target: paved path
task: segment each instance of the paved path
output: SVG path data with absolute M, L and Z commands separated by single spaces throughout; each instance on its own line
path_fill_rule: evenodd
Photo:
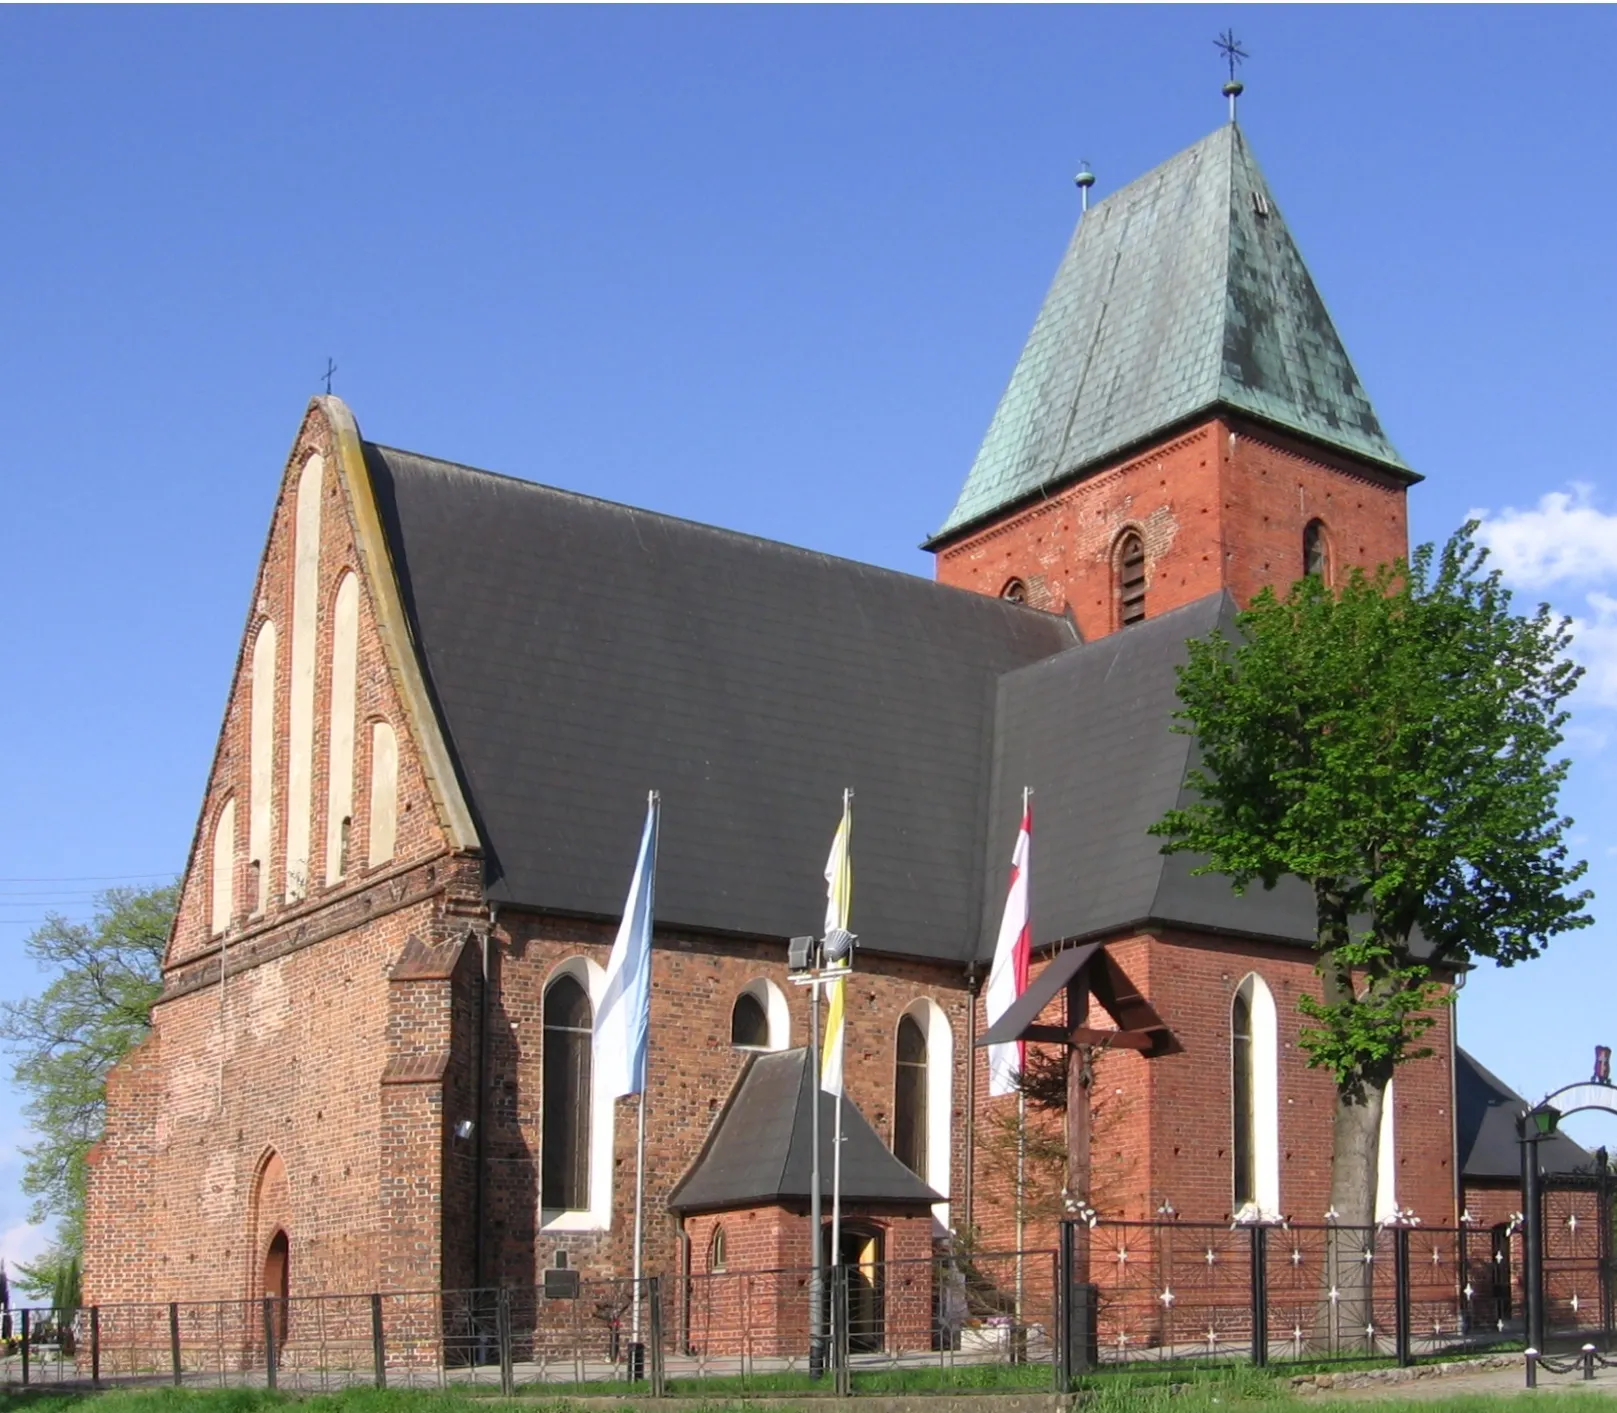
M 1379 1381 L 1355 1387 L 1322 1389 L 1313 1394 L 1310 1401 L 1369 1401 L 1392 1400 L 1425 1401 L 1472 1395 L 1514 1394 L 1526 1391 L 1523 1365 L 1518 1361 L 1511 1367 L 1450 1373 L 1446 1375 L 1396 1381 Z M 1545 1394 L 1568 1391 L 1595 1392 L 1617 1396 L 1617 1369 L 1597 1369 L 1593 1381 L 1584 1381 L 1579 1373 L 1560 1375 L 1540 1371 L 1538 1393 Z

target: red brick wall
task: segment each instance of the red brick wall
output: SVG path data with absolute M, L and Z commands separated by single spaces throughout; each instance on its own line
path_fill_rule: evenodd
M 491 1281 L 527 1283 L 563 1249 L 585 1273 L 624 1273 L 629 1269 L 635 1145 L 635 1103 L 620 1100 L 616 1116 L 612 1228 L 605 1233 L 537 1230 L 537 1184 L 541 1134 L 542 1008 L 545 985 L 563 961 L 585 955 L 605 967 L 615 927 L 508 912 L 500 913 L 497 1000 L 490 1038 L 491 1109 L 490 1162 Z M 740 1072 L 746 1056 L 729 1045 L 731 1010 L 739 993 L 754 979 L 769 978 L 785 990 L 790 1008 L 792 1045 L 809 1043 L 808 993 L 786 981 L 784 944 L 722 941 L 659 931 L 653 955 L 644 1264 L 647 1271 L 679 1270 L 679 1230 L 666 1198 L 691 1164 Z M 898 1020 L 912 1003 L 926 996 L 943 1008 L 953 1032 L 955 1052 L 952 1191 L 958 1196 L 963 1179 L 967 992 L 963 972 L 950 966 L 862 955 L 847 993 L 848 1094 L 883 1138 L 890 1142 Z
M 937 551 L 937 581 L 997 597 L 1012 578 L 1023 581 L 1033 607 L 1072 612 L 1086 641 L 1119 627 L 1114 562 L 1118 538 L 1130 527 L 1142 534 L 1147 556 L 1147 615 L 1155 616 L 1227 587 L 1245 604 L 1266 583 L 1283 590 L 1301 574 L 1303 529 L 1315 518 L 1325 521 L 1334 569 L 1390 563 L 1408 551 L 1404 490 L 1382 474 L 1229 418 L 1217 418 L 1093 473 Z
M 1280 1210 L 1298 1223 L 1319 1222 L 1329 1206 L 1333 1084 L 1327 1073 L 1309 1068 L 1299 1043 L 1298 995 L 1320 993 L 1309 952 L 1298 947 L 1168 932 L 1112 940 L 1109 949 L 1185 1046 L 1183 1053 L 1147 1060 L 1132 1052 L 1107 1052 L 1096 1065 L 1093 1155 L 1097 1203 L 1104 1216 L 1149 1221 L 1167 1204 L 1184 1220 L 1228 1222 L 1232 1214 L 1231 1001 L 1248 972 L 1260 974 L 1274 995 L 1279 1033 Z M 1459 1215 L 1454 1182 L 1450 1010 L 1443 1006 L 1424 1042 L 1434 1053 L 1401 1067 L 1394 1088 L 1398 1202 L 1432 1225 L 1452 1225 Z M 979 1142 L 975 1213 L 981 1246 L 1007 1250 L 1014 1242 L 1014 1162 Z M 1056 1240 L 1053 1222 L 1030 1221 L 1025 1244 L 1046 1247 Z M 988 1099 L 986 1057 L 978 1057 L 977 1084 L 983 1107 L 1015 1105 L 1014 1097 Z M 1041 1020 L 1058 1024 L 1063 1019 L 1059 997 Z M 1097 1005 L 1091 1008 L 1090 1024 L 1102 1028 L 1111 1024 Z
M 435 941 L 459 925 L 481 896 L 476 860 L 452 860 L 382 646 L 371 591 L 360 575 L 354 811 L 347 875 L 329 888 L 323 881 L 332 601 L 343 570 L 362 567 L 333 429 L 319 406 L 312 408 L 287 461 L 171 940 L 152 1038 L 112 1072 L 106 1135 L 93 1156 L 88 1198 L 85 1286 L 92 1301 L 234 1298 L 257 1292 L 268 1231 L 252 1210 L 260 1172 L 271 1151 L 285 1164 L 292 1291 L 353 1290 L 437 1280 L 439 1231 L 412 1215 L 402 1248 L 383 1217 L 394 1189 L 381 1190 L 383 1174 L 412 1194 L 438 1191 L 444 1141 L 438 1099 L 415 1084 L 407 1103 L 380 1085 L 390 1060 L 389 972 L 411 935 Z M 286 754 L 290 670 L 292 525 L 298 471 L 316 451 L 324 455 L 309 895 L 292 906 L 284 901 Z M 253 641 L 266 615 L 278 624 L 273 854 L 267 865 L 269 907 L 253 918 L 248 868 L 250 661 Z M 369 718 L 390 720 L 400 741 L 399 825 L 394 860 L 368 868 Z M 220 940 L 210 934 L 211 824 L 226 798 L 237 800 L 234 923 L 223 942 L 228 978 L 220 1001 Z M 434 1042 L 447 1054 L 451 1035 L 446 1016 Z
M 694 1215 L 685 1222 L 691 1262 L 687 1291 L 676 1317 L 690 1351 L 714 1358 L 745 1355 L 768 1357 L 803 1354 L 807 1348 L 810 1305 L 810 1227 L 808 1214 L 776 1206 Z M 883 1348 L 896 1352 L 928 1349 L 931 1338 L 934 1266 L 931 1216 L 874 1212 L 854 1206 L 843 1212 L 849 1226 L 879 1234 L 881 1268 L 873 1274 L 880 1289 L 879 1305 Z M 712 1268 L 713 1234 L 722 1225 L 727 1240 L 724 1269 Z

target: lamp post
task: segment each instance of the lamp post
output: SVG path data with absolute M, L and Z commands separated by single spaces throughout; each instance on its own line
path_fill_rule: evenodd
M 1526 1302 L 1526 1335 L 1529 1348 L 1543 1352 L 1545 1331 L 1543 1276 L 1543 1219 L 1540 1162 L 1537 1149 L 1540 1142 L 1555 1135 L 1561 1113 L 1548 1103 L 1541 1103 L 1518 1118 L 1519 1141 L 1522 1147 L 1522 1182 L 1524 1209 L 1524 1282 Z
M 846 980 L 857 938 L 843 929 L 834 929 L 823 940 L 808 936 L 790 938 L 788 946 L 788 980 L 793 984 L 810 988 L 811 1044 L 808 1066 L 812 1080 L 811 1125 L 811 1168 L 810 1221 L 812 1236 L 812 1272 L 810 1284 L 810 1336 L 809 1369 L 811 1378 L 818 1379 L 824 1371 L 826 1350 L 825 1309 L 825 1259 L 823 1250 L 820 1115 L 821 1057 L 820 990 L 840 979 Z M 836 1264 L 838 1253 L 832 1250 L 832 1265 Z

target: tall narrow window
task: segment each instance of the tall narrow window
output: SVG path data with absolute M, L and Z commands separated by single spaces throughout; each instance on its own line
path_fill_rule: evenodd
M 1394 1082 L 1389 1078 L 1384 1095 L 1378 1134 L 1377 1163 L 1373 1211 L 1376 1222 L 1384 1222 L 1396 1218 L 1400 1210 L 1397 1189 L 1397 1168 Z
M 397 783 L 398 763 L 396 737 L 391 725 L 380 721 L 373 724 L 371 736 L 371 773 L 370 778 L 368 863 L 373 867 L 392 859 L 395 850 L 397 822 Z
M 709 1256 L 709 1270 L 713 1272 L 724 1272 L 727 1268 L 727 1247 L 726 1236 L 723 1225 L 715 1226 L 711 1241 Z
M 334 599 L 329 714 L 327 742 L 327 791 L 325 883 L 338 882 L 346 872 L 346 829 L 353 810 L 358 618 L 358 579 L 351 570 L 344 574 Z
M 231 798 L 217 815 L 212 842 L 210 867 L 211 879 L 211 931 L 216 934 L 225 932 L 231 923 L 234 905 L 235 823 L 235 803 Z
M 900 1019 L 897 1035 L 893 1145 L 894 1154 L 914 1172 L 925 1178 L 928 1168 L 928 1099 L 926 1038 L 915 1017 L 907 1015 Z
M 1255 1197 L 1253 1083 L 1252 1065 L 1251 1000 L 1245 987 L 1237 991 L 1232 1007 L 1233 1184 L 1233 1201 L 1237 1211 L 1253 1202 Z
M 274 622 L 266 620 L 258 630 L 253 647 L 249 731 L 249 835 L 248 848 L 251 895 L 248 901 L 252 915 L 261 914 L 267 906 L 266 887 L 272 847 L 273 818 L 275 699 L 277 656 L 277 634 Z
M 1274 1217 L 1280 1214 L 1279 1178 L 1278 1033 L 1277 1013 L 1271 991 L 1260 977 L 1251 973 L 1239 984 L 1231 1003 L 1232 1185 L 1232 1209 L 1236 1215 Z
M 1120 625 L 1126 626 L 1143 621 L 1146 615 L 1146 560 L 1143 539 L 1137 531 L 1130 530 L 1123 535 L 1118 544 L 1116 554 L 1119 613 Z
M 313 804 L 315 698 L 321 510 L 324 464 L 321 455 L 310 456 L 300 475 L 295 503 L 292 624 L 288 724 L 288 766 L 285 826 L 286 852 L 286 897 L 289 902 L 300 900 L 308 893 L 311 871 L 310 846 Z
M 1303 540 L 1303 571 L 1305 576 L 1316 577 L 1327 583 L 1330 579 L 1328 544 L 1325 528 L 1322 522 L 1316 519 L 1309 522 L 1304 531 Z
M 593 1012 L 586 990 L 572 975 L 563 975 L 554 980 L 545 993 L 543 1012 L 544 1025 L 541 1202 L 546 1209 L 579 1210 L 590 1206 L 589 1159 L 592 1099 L 591 1058 Z

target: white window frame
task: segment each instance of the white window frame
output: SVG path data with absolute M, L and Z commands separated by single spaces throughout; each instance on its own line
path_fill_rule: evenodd
M 589 1151 L 589 1206 L 583 1209 L 546 1208 L 542 1189 L 543 1153 L 539 1154 L 539 1228 L 545 1232 L 603 1232 L 611 1229 L 616 1103 L 614 1098 L 604 1095 L 602 1086 L 598 1083 L 592 1055 Z M 561 962 L 547 977 L 540 998 L 562 977 L 570 976 L 584 986 L 594 1018 L 605 996 L 605 970 L 590 958 L 578 955 Z M 542 1122 L 539 1143 L 544 1143 Z

